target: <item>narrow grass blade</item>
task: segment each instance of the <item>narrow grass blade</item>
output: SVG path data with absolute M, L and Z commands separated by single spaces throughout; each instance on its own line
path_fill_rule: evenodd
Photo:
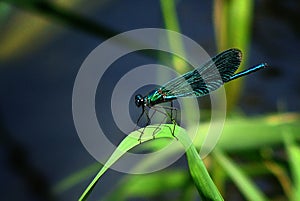
M 180 27 L 176 10 L 176 1 L 170 1 L 160 0 L 161 9 L 165 26 L 166 29 L 178 32 L 180 33 Z M 170 47 L 171 50 L 175 50 L 181 52 L 181 55 L 184 55 L 184 47 L 182 39 L 179 37 L 174 39 L 174 35 L 169 35 L 168 38 L 168 43 Z M 184 60 L 174 55 L 172 57 L 172 61 L 173 67 L 177 72 L 182 73 L 186 72 L 189 69 L 186 69 L 187 64 Z
M 228 175 L 236 185 L 248 201 L 266 201 L 268 200 L 265 196 L 259 189 L 250 179 L 247 175 L 245 175 L 241 169 L 235 164 L 223 153 L 219 150 L 214 152 L 213 156 Z
M 56 184 L 53 188 L 53 192 L 56 194 L 60 194 L 78 184 L 84 180 L 90 177 L 96 173 L 102 166 L 102 165 L 98 163 L 95 163 L 85 168 L 80 170 L 81 171 L 76 172 L 69 176 L 65 178 L 61 181 Z
M 241 49 L 244 54 L 243 57 L 244 58 L 239 69 L 242 70 L 247 60 L 248 50 L 249 45 L 251 37 L 251 27 L 253 16 L 253 9 L 254 1 L 250 0 L 230 0 L 232 1 L 224 0 L 214 0 L 214 21 L 215 33 L 217 44 L 218 50 L 219 52 L 229 48 L 235 47 Z M 231 90 L 227 90 L 227 108 L 229 112 L 236 104 L 239 98 L 241 92 L 242 82 L 242 78 L 229 83 L 224 87 Z
M 289 159 L 289 164 L 291 169 L 292 177 L 293 182 L 294 186 L 292 190 L 292 200 L 294 201 L 298 201 L 300 198 L 300 170 L 299 166 L 300 162 L 300 149 L 295 140 L 292 136 L 287 133 L 284 138 L 287 151 Z

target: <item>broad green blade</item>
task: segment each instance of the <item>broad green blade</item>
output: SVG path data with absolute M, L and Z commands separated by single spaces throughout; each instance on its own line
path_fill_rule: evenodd
M 207 200 L 222 201 L 224 200 L 216 187 L 208 173 L 206 168 L 196 149 L 194 145 L 192 144 L 186 151 L 190 172 L 193 179 L 196 187 L 200 195 L 201 199 L 202 200 L 206 201 Z
M 89 195 L 103 174 L 123 155 L 128 151 L 133 148 L 139 145 L 140 145 L 140 141 L 138 140 L 141 133 L 141 129 L 140 131 L 135 131 L 131 133 L 121 142 L 105 164 L 92 181 L 88 186 L 79 199 L 80 200 L 86 200 Z M 145 129 L 142 139 L 142 143 L 153 139 L 153 135 L 152 135 L 154 130 L 153 125 L 150 127 Z M 160 132 L 155 135 L 156 138 L 173 138 L 168 128 L 162 128 Z M 176 127 L 174 135 L 175 133 L 175 136 L 177 132 L 179 127 Z
M 186 151 L 187 156 L 191 174 L 198 191 L 202 200 L 214 200 L 218 201 L 223 199 L 212 181 L 202 161 L 190 139 L 186 132 L 177 125 L 174 133 L 180 143 L 182 144 Z M 79 199 L 80 200 L 86 200 L 98 181 L 101 177 L 107 170 L 110 167 L 124 154 L 131 149 L 139 145 L 140 143 L 138 139 L 140 135 L 140 132 L 136 131 L 130 134 L 122 141 L 103 167 L 88 186 Z M 174 138 L 170 132 L 169 126 L 174 126 L 171 124 L 165 124 L 167 125 L 162 125 L 161 130 L 155 136 L 156 139 L 163 138 L 170 138 L 174 140 Z M 142 143 L 153 139 L 153 133 L 154 129 L 152 124 L 151 128 L 150 126 L 145 129 L 142 139 Z

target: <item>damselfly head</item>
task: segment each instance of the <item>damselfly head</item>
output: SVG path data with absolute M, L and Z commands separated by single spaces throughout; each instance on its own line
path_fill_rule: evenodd
M 135 97 L 135 103 L 137 107 L 139 107 L 144 104 L 144 100 L 142 95 L 141 94 L 137 94 Z

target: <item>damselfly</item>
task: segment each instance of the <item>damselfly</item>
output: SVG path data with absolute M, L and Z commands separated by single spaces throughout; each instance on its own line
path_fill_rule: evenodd
M 147 121 L 147 125 L 150 125 L 151 118 L 148 113 L 148 109 L 152 108 L 159 112 L 163 113 L 167 117 L 169 116 L 174 125 L 172 132 L 173 137 L 174 134 L 176 123 L 172 116 L 173 103 L 172 101 L 178 98 L 187 97 L 199 97 L 207 95 L 211 92 L 216 90 L 220 87 L 225 83 L 267 67 L 266 63 L 259 64 L 241 72 L 234 74 L 238 68 L 241 62 L 242 58 L 242 53 L 240 50 L 233 48 L 234 49 L 229 49 L 217 55 L 203 65 L 197 68 L 171 80 L 162 86 L 149 92 L 145 97 L 139 94 L 135 96 L 135 103 L 137 107 L 142 107 L 142 112 L 137 121 L 137 126 L 143 114 L 146 114 Z M 168 108 L 171 109 L 171 115 L 160 110 L 156 110 L 159 108 L 158 104 L 166 102 L 171 102 L 171 107 Z

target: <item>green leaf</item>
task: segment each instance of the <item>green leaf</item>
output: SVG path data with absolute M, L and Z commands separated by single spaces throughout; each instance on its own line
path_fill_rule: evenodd
M 216 187 L 208 173 L 204 164 L 197 151 L 193 144 L 186 150 L 186 153 L 189 165 L 190 172 L 195 184 L 198 191 L 202 200 L 206 201 L 207 200 L 211 200 L 220 201 L 224 200 Z
M 176 1 L 172 1 L 160 0 L 161 9 L 165 26 L 166 29 L 178 32 L 180 33 L 180 26 L 177 13 L 176 10 Z M 168 36 L 168 43 L 170 47 L 170 49 L 174 51 L 181 52 L 181 55 L 185 55 L 185 52 L 183 42 L 181 37 L 177 37 L 173 34 L 169 35 Z M 172 57 L 172 63 L 173 67 L 177 72 L 181 73 L 186 72 L 187 68 L 186 69 L 187 65 L 186 62 L 182 59 L 174 55 Z
M 223 51 L 226 49 L 234 47 L 241 49 L 244 54 L 243 59 L 241 66 L 238 70 L 242 70 L 247 59 L 248 48 L 250 43 L 252 30 L 251 31 L 251 26 L 253 17 L 253 13 L 254 1 L 250 0 L 214 0 L 214 23 L 216 39 L 217 43 L 218 51 Z M 226 90 L 227 96 L 227 107 L 228 111 L 232 109 L 237 105 L 237 102 L 241 93 L 242 85 L 242 78 L 229 83 L 224 87 L 230 90 Z
M 223 199 L 212 181 L 202 161 L 190 139 L 186 132 L 177 125 L 174 133 L 176 137 L 186 150 L 189 165 L 191 174 L 196 186 L 202 200 L 223 200 Z M 141 129 L 140 131 L 135 131 L 131 133 L 122 141 L 103 167 L 88 186 L 79 199 L 80 200 L 86 200 L 89 195 L 101 177 L 107 170 L 113 164 L 124 154 L 131 149 L 139 145 L 140 143 L 138 139 L 141 133 Z M 161 130 L 155 136 L 156 139 L 163 138 L 170 138 L 174 140 L 174 137 L 171 135 L 169 127 L 174 125 L 172 124 L 166 124 L 161 126 Z M 153 125 L 147 127 L 144 131 L 142 138 L 142 143 L 153 139 L 153 132 L 154 130 Z
M 128 151 L 133 148 L 139 145 L 140 145 L 140 141 L 138 140 L 141 134 L 141 130 L 139 131 L 135 131 L 131 133 L 121 142 L 108 160 L 103 167 L 97 174 L 90 184 L 88 186 L 79 199 L 80 200 L 86 200 L 98 181 L 105 172 L 123 155 Z M 142 139 L 143 142 L 145 142 L 153 139 L 152 132 L 153 134 L 153 126 L 148 126 L 145 130 Z M 170 137 L 170 131 L 168 128 L 164 128 L 154 137 L 159 138 L 165 138 L 163 137 L 172 138 L 172 134 Z M 175 133 L 177 133 L 177 128 L 176 126 Z
M 285 132 L 284 138 L 287 151 L 289 159 L 289 164 L 291 169 L 293 184 L 294 184 L 292 196 L 292 200 L 294 201 L 298 201 L 300 197 L 300 170 L 299 166 L 300 162 L 300 149 L 292 135 L 291 136 L 289 132 Z
M 280 114 L 257 117 L 252 118 L 240 117 L 226 120 L 221 136 L 216 147 L 224 151 L 231 151 L 252 150 L 259 149 L 264 146 L 270 146 L 283 144 L 282 137 L 282 126 L 289 128 L 290 134 L 299 140 L 300 138 L 300 128 L 299 126 L 300 122 L 300 118 L 299 114 L 295 113 L 283 113 L 285 114 Z M 206 138 L 207 132 L 211 125 L 210 122 L 201 123 L 201 125 L 198 130 L 197 138 L 194 143 L 197 147 L 201 145 Z
M 250 179 L 246 174 L 244 174 L 242 170 L 235 164 L 223 153 L 219 150 L 213 151 L 213 155 L 222 168 L 223 168 L 228 175 L 233 181 L 242 193 L 246 198 L 247 200 L 252 201 L 266 201 L 268 200 L 259 189 Z
M 65 178 L 61 181 L 56 184 L 53 188 L 53 192 L 57 194 L 59 194 L 71 188 L 77 184 L 90 177 L 102 167 L 102 165 L 98 163 L 95 163 L 91 165 L 77 172 L 76 172 L 69 176 Z
M 132 175 L 128 176 L 119 183 L 117 188 L 114 189 L 112 193 L 103 200 L 128 200 L 133 197 L 137 198 L 142 197 L 142 198 L 153 196 L 160 195 L 166 192 L 171 191 L 177 190 L 179 191 L 184 188 L 186 184 L 189 180 L 189 176 L 186 171 L 180 170 L 166 170 L 155 173 L 143 175 Z

